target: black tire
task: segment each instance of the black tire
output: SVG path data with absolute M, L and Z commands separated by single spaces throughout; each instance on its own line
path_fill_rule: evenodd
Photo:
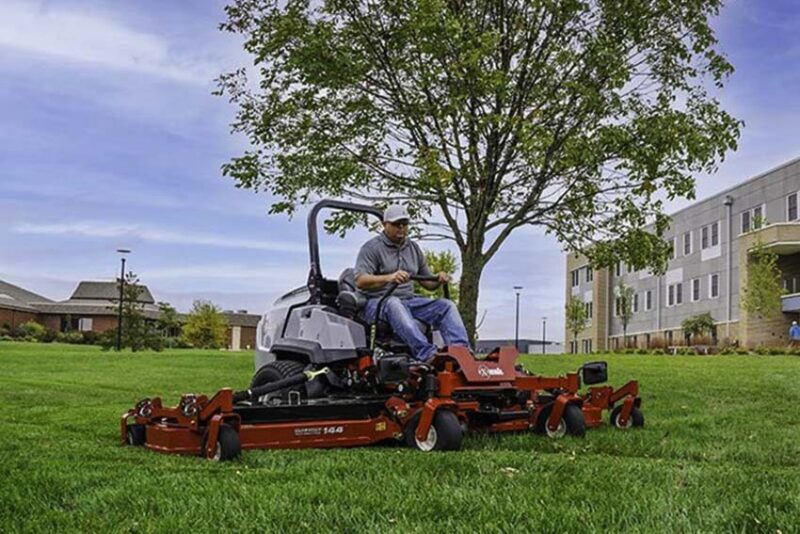
M 610 423 L 614 428 L 623 429 L 634 427 L 636 428 L 644 426 L 645 421 L 643 413 L 638 407 L 633 407 L 626 426 L 622 426 L 618 423 L 618 419 L 624 405 L 619 405 L 614 408 L 611 413 L 609 419 Z
M 420 442 L 416 439 L 415 433 L 421 416 L 421 411 L 413 416 L 404 429 L 405 439 L 408 446 L 425 452 L 434 451 L 460 450 L 462 448 L 463 438 L 462 427 L 456 415 L 452 412 L 445 410 L 438 410 L 435 414 L 428 437 L 430 441 Z
M 251 389 L 292 376 L 302 373 L 305 368 L 305 364 L 292 360 L 282 360 L 271 362 L 263 366 L 256 372 L 251 381 Z M 269 397 L 278 397 L 284 400 L 288 400 L 289 391 L 297 391 L 302 399 L 306 399 L 306 388 L 302 385 L 277 391 L 269 394 Z
M 585 434 L 585 420 L 581 408 L 575 404 L 570 404 L 565 407 L 559 426 L 559 430 L 551 431 L 547 428 L 547 421 L 553 409 L 554 404 L 549 404 L 541 411 L 534 429 L 534 433 L 546 435 L 552 438 L 559 438 L 565 435 L 569 435 L 582 438 Z
M 230 461 L 235 459 L 241 454 L 241 446 L 238 434 L 234 428 L 226 424 L 221 424 L 218 432 L 216 454 L 211 459 L 215 461 Z M 202 441 L 202 449 L 204 455 L 207 448 L 208 430 L 207 429 Z
M 131 446 L 143 446 L 146 441 L 146 430 L 145 425 L 141 424 L 134 424 L 129 426 L 128 424 L 126 433 L 127 435 L 127 444 Z

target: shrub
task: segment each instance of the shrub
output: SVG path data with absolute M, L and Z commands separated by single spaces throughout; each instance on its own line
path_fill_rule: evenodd
M 69 332 L 61 332 L 56 335 L 56 341 L 61 343 L 78 344 L 83 344 L 83 333 L 76 331 L 71 331 Z
M 39 341 L 46 335 L 46 330 L 44 326 L 34 321 L 28 321 L 18 327 L 18 336 L 23 338 L 26 340 Z
M 82 333 L 83 339 L 82 343 L 92 345 L 97 344 L 100 336 L 97 332 L 91 331 L 86 331 Z
M 750 352 L 747 348 L 741 347 L 735 349 L 735 353 L 739 355 L 746 355 L 750 354 Z
M 50 343 L 56 340 L 57 336 L 58 333 L 52 330 L 47 330 L 41 340 L 46 343 Z

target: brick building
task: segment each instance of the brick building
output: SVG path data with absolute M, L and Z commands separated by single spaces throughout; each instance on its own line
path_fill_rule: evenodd
M 68 300 L 57 302 L 14 285 L 0 280 L 0 325 L 12 329 L 28 321 L 36 321 L 52 332 L 75 331 L 90 331 L 99 333 L 115 328 L 118 323 L 118 298 L 119 289 L 116 282 L 96 281 L 81 281 Z M 227 332 L 227 348 L 233 350 L 250 349 L 255 347 L 256 327 L 260 316 L 247 313 L 245 309 L 238 312 L 224 312 L 229 325 Z M 138 300 L 147 319 L 156 320 L 159 316 L 159 309 L 153 296 L 147 287 L 142 285 L 139 292 Z M 179 320 L 183 320 L 186 316 L 179 313 Z

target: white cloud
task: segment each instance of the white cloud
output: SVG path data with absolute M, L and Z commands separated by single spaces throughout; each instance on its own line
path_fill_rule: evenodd
M 302 242 L 277 241 L 266 239 L 253 239 L 239 238 L 232 236 L 195 233 L 173 231 L 133 224 L 117 224 L 100 221 L 85 221 L 81 222 L 54 224 L 20 223 L 12 227 L 12 231 L 23 234 L 46 235 L 73 236 L 96 238 L 113 238 L 138 239 L 151 242 L 191 245 L 201 245 L 218 247 L 287 252 L 306 252 L 308 247 Z
M 76 62 L 106 69 L 122 70 L 166 78 L 180 82 L 205 84 L 211 81 L 219 72 L 218 67 L 192 57 L 179 56 L 162 37 L 133 29 L 110 17 L 29 0 L 24 2 L 5 0 L 0 8 L 0 47 L 11 48 L 24 53 L 48 57 L 59 61 Z

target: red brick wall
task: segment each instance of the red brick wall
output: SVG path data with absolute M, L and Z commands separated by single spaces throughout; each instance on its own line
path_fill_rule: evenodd
M 15 310 L 5 309 L 0 309 L 0 326 L 8 325 L 12 329 L 16 328 L 16 327 L 29 321 L 38 321 L 37 315 L 33 313 Z
M 117 324 L 117 317 L 113 316 L 80 316 L 83 317 L 88 317 L 93 319 L 92 327 L 92 331 L 100 333 L 110 329 L 116 328 Z M 61 332 L 62 315 L 45 315 L 41 321 L 49 331 Z

